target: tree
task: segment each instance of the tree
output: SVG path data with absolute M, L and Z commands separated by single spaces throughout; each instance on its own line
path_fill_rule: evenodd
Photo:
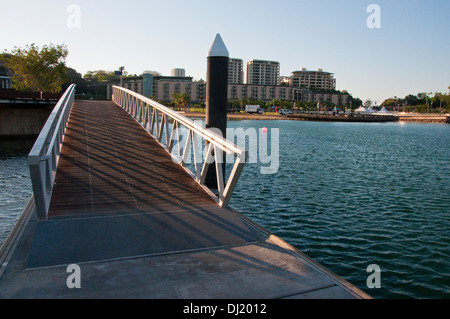
M 150 70 L 146 70 L 142 73 L 145 74 L 150 74 L 154 76 L 161 76 L 161 73 L 157 71 Z
M 179 93 L 173 93 L 173 101 L 175 104 L 178 109 L 179 107 L 179 109 L 184 107 L 185 108 L 189 107 L 190 101 L 190 96 L 186 93 L 181 94 Z
M 106 82 L 113 79 L 119 79 L 119 76 L 114 74 L 116 73 L 112 71 L 99 70 L 95 70 L 97 71 L 88 71 L 83 77 L 83 79 L 90 83 L 101 82 Z
M 359 98 L 351 98 L 351 102 L 352 108 L 357 108 L 361 106 L 362 106 L 363 103 L 361 99 Z
M 66 70 L 66 81 L 62 86 L 63 90 L 65 90 L 72 84 L 76 84 L 76 90 L 78 94 L 81 93 L 88 93 L 86 92 L 87 86 L 87 82 L 86 80 L 82 78 L 81 74 L 76 71 L 75 69 L 68 67 Z
M 404 111 L 428 112 L 448 112 L 450 105 L 450 95 L 443 93 L 439 92 L 431 93 L 421 92 L 416 95 L 410 94 L 403 99 L 395 97 L 386 99 L 382 104 L 384 106 L 390 106 L 395 109 L 399 109 L 398 106 L 404 103 Z
M 372 102 L 371 99 L 367 99 L 364 103 L 364 107 L 368 108 L 372 106 Z
M 408 106 L 413 106 L 417 105 L 419 100 L 417 96 L 410 94 L 408 95 L 404 98 L 404 99 Z
M 57 93 L 61 91 L 63 85 L 66 80 L 66 69 L 65 60 L 68 54 L 67 46 L 63 45 L 44 45 L 41 49 L 33 43 L 25 48 L 20 48 L 16 47 L 9 53 L 5 51 L 1 58 L 4 63 L 5 67 L 13 73 L 12 78 L 14 88 L 21 91 L 27 91 L 48 92 Z
M 418 93 L 417 96 L 420 101 L 419 103 L 421 104 L 426 102 L 427 94 L 428 93 L 422 92 L 420 93 Z
M 384 100 L 380 106 L 391 107 L 395 106 L 396 104 L 396 99 L 392 98 L 387 98 L 389 99 Z

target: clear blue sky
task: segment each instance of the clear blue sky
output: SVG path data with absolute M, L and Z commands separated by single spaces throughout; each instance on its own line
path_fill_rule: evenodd
M 337 80 L 337 89 L 346 90 L 363 100 L 370 98 L 380 104 L 385 98 L 421 92 L 447 92 L 450 84 L 450 1 L 446 0 L 314 0 L 280 0 L 276 1 L 256 0 L 153 0 L 147 1 L 57 0 L 11 1 L 1 0 L 0 49 L 10 51 L 16 46 L 22 47 L 28 44 L 66 44 L 69 50 L 67 65 L 83 74 L 89 70 L 114 70 L 123 65 L 130 74 L 140 74 L 145 70 L 154 70 L 169 76 L 172 68 L 185 68 L 187 74 L 195 79 L 206 78 L 206 54 L 216 33 L 220 33 L 232 57 L 241 58 L 244 62 L 254 59 L 262 59 L 280 61 L 281 75 L 289 76 L 292 71 L 305 67 L 310 70 L 320 68 L 334 73 Z M 366 22 L 370 14 L 365 10 L 372 2 L 380 7 L 381 28 L 368 28 Z M 67 22 L 72 13 L 66 10 L 71 3 L 80 7 L 80 28 L 69 28 Z

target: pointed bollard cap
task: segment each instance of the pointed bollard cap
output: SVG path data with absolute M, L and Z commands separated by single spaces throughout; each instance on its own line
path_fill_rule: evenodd
M 208 53 L 207 57 L 229 57 L 229 53 L 219 33 L 217 33 L 213 42 L 208 52 Z
M 206 109 L 205 123 L 207 129 L 214 128 L 219 129 L 225 139 L 226 138 L 227 118 L 227 109 L 228 105 L 227 98 L 228 76 L 228 71 L 229 53 L 220 35 L 216 34 L 215 38 L 207 54 L 207 66 Z M 225 181 L 226 159 L 225 152 L 222 152 L 222 162 L 210 166 L 206 173 L 205 181 L 205 185 L 212 189 L 219 189 L 217 176 L 216 165 L 220 165 L 223 175 L 222 177 Z

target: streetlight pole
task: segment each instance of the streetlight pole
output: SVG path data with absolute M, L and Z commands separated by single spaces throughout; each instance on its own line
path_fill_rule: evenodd
M 430 99 L 430 103 L 429 112 L 427 113 L 430 113 L 432 106 L 432 104 L 431 95 L 434 93 L 430 92 L 429 91 Z
M 120 77 L 120 85 L 121 87 L 123 86 L 122 75 L 123 77 L 123 72 L 125 68 L 124 66 L 120 66 L 118 71 L 115 71 L 115 75 L 119 75 Z
M 122 88 L 123 84 L 122 78 L 123 76 L 123 72 L 125 68 L 126 67 L 122 66 L 120 68 L 120 85 Z

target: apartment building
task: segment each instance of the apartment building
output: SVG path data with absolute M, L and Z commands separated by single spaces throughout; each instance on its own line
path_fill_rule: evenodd
M 290 82 L 293 87 L 305 88 L 309 89 L 310 88 L 316 88 L 320 90 L 336 90 L 336 81 L 333 73 L 323 71 L 322 69 L 317 69 L 316 71 L 308 70 L 305 68 L 300 69 L 302 70 L 292 72 L 291 78 L 291 82 Z
M 228 99 L 231 100 L 251 98 L 258 100 L 265 101 L 279 100 L 286 101 L 311 102 L 315 103 L 318 102 L 328 102 L 337 105 L 348 105 L 350 102 L 350 97 L 348 94 L 327 92 L 316 92 L 306 89 L 297 88 L 285 85 L 270 86 L 243 84 L 228 84 Z
M 249 98 L 265 101 L 279 100 L 286 101 L 313 102 L 329 102 L 338 105 L 347 105 L 351 102 L 348 94 L 328 92 L 307 89 L 285 84 L 281 85 L 262 85 L 235 83 L 228 83 L 228 100 L 239 100 Z M 206 82 L 202 81 L 193 81 L 193 77 L 155 76 L 149 73 L 142 76 L 134 77 L 128 77 L 123 79 L 123 87 L 153 99 L 165 103 L 172 102 L 174 93 L 189 94 L 192 104 L 203 103 L 206 101 Z M 119 83 L 111 82 L 108 86 L 108 94 L 107 98 L 110 99 L 112 92 L 112 85 L 119 85 Z
M 173 94 L 176 93 L 184 94 L 185 93 L 189 95 L 192 103 L 200 103 L 206 101 L 206 83 L 203 81 L 196 81 L 194 82 L 192 77 L 160 76 L 154 76 L 151 74 L 146 74 L 136 77 L 131 77 L 123 78 L 122 86 L 135 92 L 158 101 L 169 102 L 173 100 Z M 107 87 L 107 99 L 111 99 L 113 85 L 120 85 L 119 81 L 116 80 L 109 83 Z
M 228 84 L 228 99 L 239 99 L 252 98 L 257 100 L 268 101 L 277 99 L 282 100 L 294 100 L 294 88 L 288 86 L 266 85 L 237 84 Z
M 276 61 L 254 60 L 256 59 L 246 62 L 246 83 L 253 85 L 276 85 L 278 79 L 280 75 L 280 63 Z
M 143 76 L 129 77 L 123 78 L 122 82 L 122 86 L 125 88 L 137 93 L 148 97 L 152 95 L 150 91 L 151 87 L 149 87 L 147 78 L 153 76 L 145 73 Z M 120 82 L 119 78 L 114 80 L 110 80 L 107 86 L 107 99 L 111 99 L 112 93 L 112 86 L 120 86 Z M 144 81 L 145 81 L 147 85 L 144 85 Z
M 243 59 L 231 58 L 229 59 L 228 72 L 228 83 L 239 84 L 243 84 L 244 82 Z
M 312 103 L 321 102 L 327 102 L 332 103 L 335 105 L 349 105 L 350 103 L 350 98 L 349 94 L 343 93 L 320 92 L 313 92 L 309 90 L 303 90 L 302 93 L 302 101 L 305 102 L 314 102 Z
M 200 103 L 206 101 L 206 83 L 202 81 L 192 81 L 192 77 L 157 77 L 154 79 L 153 90 L 153 96 L 155 100 L 161 101 L 166 103 L 173 101 L 173 93 L 183 94 L 187 94 L 190 98 L 191 103 Z

